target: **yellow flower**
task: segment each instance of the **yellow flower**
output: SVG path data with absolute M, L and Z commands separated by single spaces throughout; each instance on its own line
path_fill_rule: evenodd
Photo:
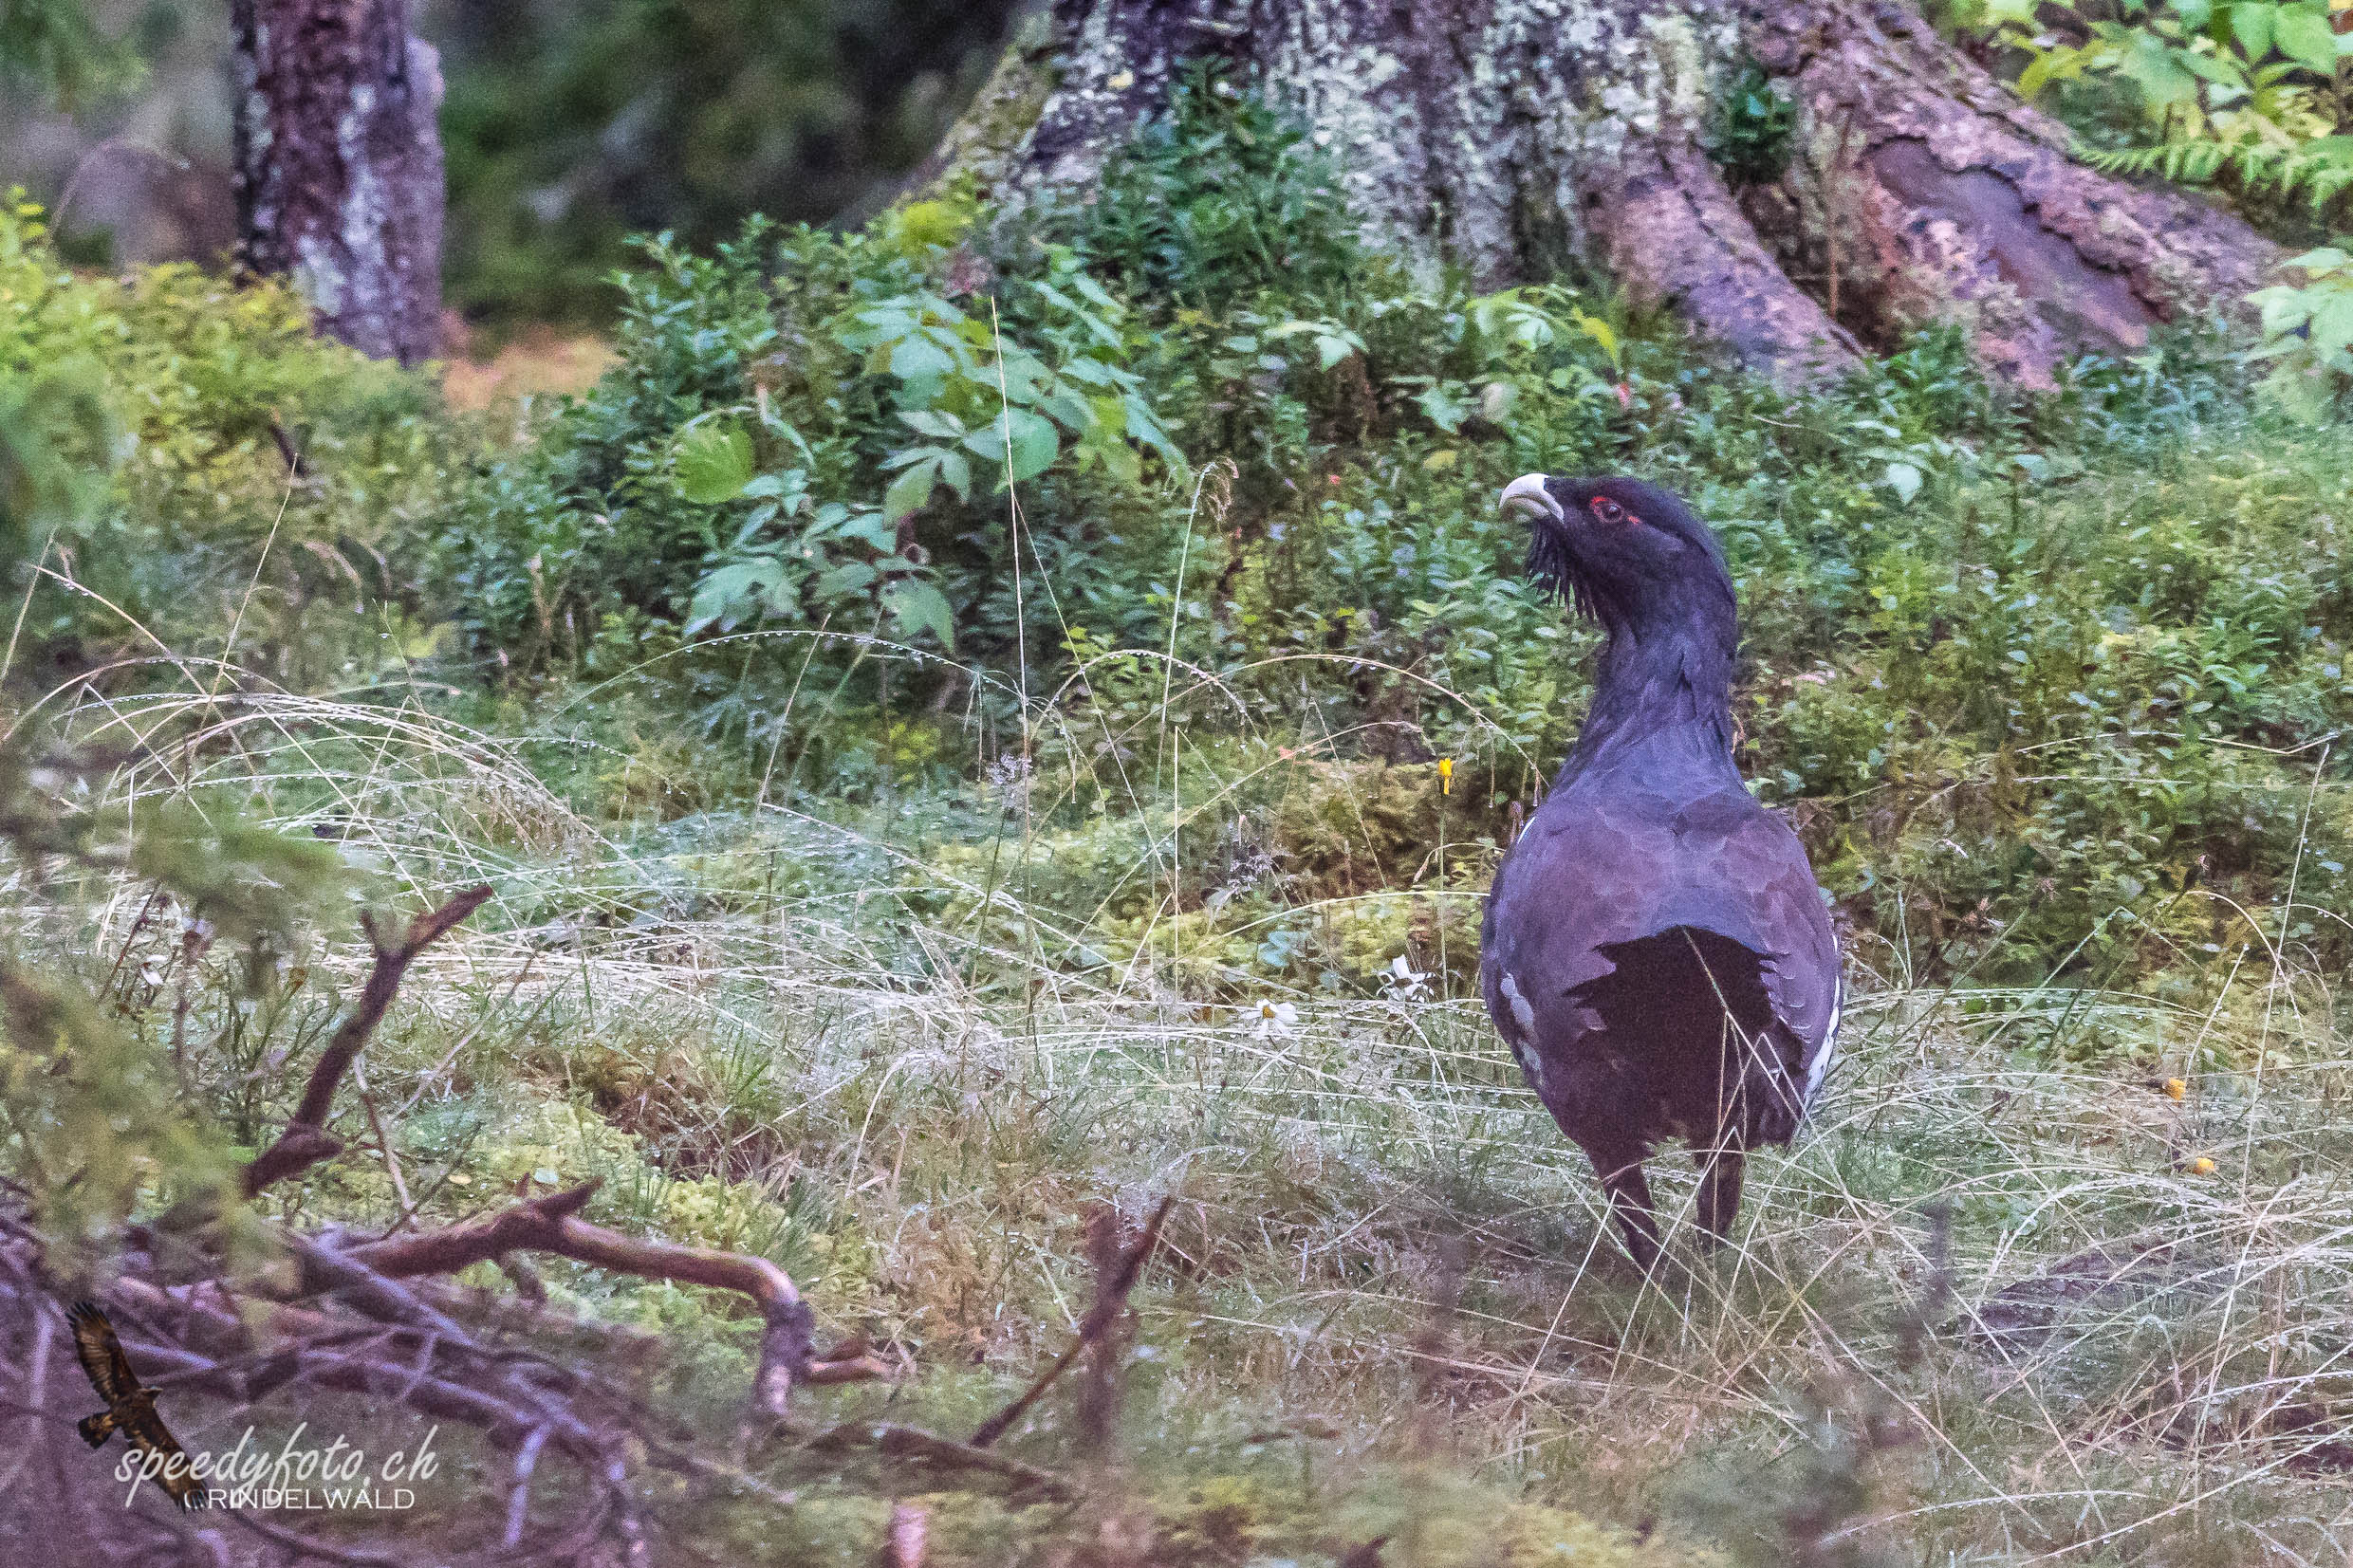
M 2186 1081 L 2179 1078 L 2169 1078 L 2164 1079 L 2161 1088 L 2166 1097 L 2177 1101 L 2182 1100 L 2186 1095 Z
M 2186 1167 L 2189 1172 L 2196 1175 L 2211 1175 L 2216 1169 L 2215 1161 L 2212 1157 L 2201 1155 L 2191 1160 Z
M 1454 769 L 1452 758 L 1443 758 L 1438 761 L 1437 767 L 1438 775 L 1441 782 L 1441 794 L 1451 795 L 1451 786 Z

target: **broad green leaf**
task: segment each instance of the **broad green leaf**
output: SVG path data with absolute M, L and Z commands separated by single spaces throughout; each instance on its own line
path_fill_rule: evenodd
M 919 381 L 942 378 L 954 370 L 956 364 L 951 355 L 926 335 L 918 332 L 898 341 L 890 350 L 889 370 L 903 381 Z
M 2353 292 L 2332 292 L 2312 310 L 2309 320 L 2309 340 L 2315 353 L 2324 358 L 2353 346 Z
M 2177 52 L 2152 34 L 2137 33 L 2119 62 L 2118 72 L 2140 88 L 2145 111 L 2158 120 L 2173 106 L 2196 101 L 2196 79 L 2178 63 Z
M 1132 438 L 1142 442 L 1156 452 L 1175 474 L 1183 475 L 1189 471 L 1189 466 L 1182 452 L 1159 423 L 1154 411 L 1140 396 L 1133 395 L 1122 400 L 1126 415 L 1126 431 Z
M 1579 329 L 1615 363 L 1621 354 L 1621 343 L 1617 333 L 1607 322 L 1580 311 L 1573 313 L 1572 319 Z
M 1092 359 L 1081 358 L 1065 363 L 1062 368 L 1063 379 L 1095 387 L 1119 387 L 1134 379 L 1121 374 Z
M 772 558 L 765 557 L 727 563 L 702 578 L 691 601 L 686 631 L 690 636 L 715 622 L 725 630 L 764 606 L 790 597 L 785 593 L 783 563 Z
M 894 523 L 922 507 L 929 500 L 938 474 L 939 463 L 936 455 L 907 468 L 887 489 L 884 500 L 883 514 L 885 522 Z
M 1123 315 L 1125 307 L 1095 280 L 1084 272 L 1075 272 L 1068 280 L 1081 295 L 1099 307 L 1111 319 L 1116 321 Z
M 2301 326 L 2308 317 L 2311 307 L 2304 290 L 2283 286 L 2276 286 L 2247 296 L 2250 302 L 2257 304 L 2261 312 L 2262 328 L 2267 337 L 2277 338 Z
M 918 433 L 941 440 L 959 440 L 965 433 L 965 427 L 954 415 L 944 410 L 917 409 L 900 411 L 898 417 Z
M 1468 400 L 1455 396 L 1443 384 L 1434 384 L 1417 395 L 1413 400 L 1425 415 L 1439 429 L 1449 434 L 1456 434 L 1469 412 Z
M 903 579 L 888 584 L 882 591 L 882 600 L 899 623 L 903 636 L 911 636 L 921 630 L 930 630 L 952 654 L 954 648 L 954 616 L 948 601 L 936 587 L 920 580 Z
M 740 426 L 728 419 L 706 419 L 688 428 L 679 437 L 673 457 L 674 479 L 680 493 L 689 502 L 699 505 L 718 505 L 738 498 L 754 476 L 751 438 Z
M 1071 388 L 1065 387 L 1056 390 L 1042 400 L 1038 406 L 1043 413 L 1050 416 L 1074 435 L 1083 435 L 1095 427 L 1097 422 L 1095 408 L 1088 399 Z M 1102 398 L 1096 401 L 1117 405 L 1112 399 Z
M 941 453 L 938 460 L 939 478 L 946 483 L 960 501 L 969 501 L 971 492 L 971 463 L 962 452 L 948 451 Z
M 1019 483 L 1034 477 L 1052 464 L 1060 452 L 1060 435 L 1052 422 L 1039 415 L 1024 410 L 1012 410 L 1006 416 L 1010 422 L 1010 462 L 1007 476 L 1009 483 Z
M 2270 51 L 2272 44 L 2274 16 L 2278 8 L 2271 4 L 2240 3 L 2231 6 L 2229 16 L 2232 31 L 2247 60 L 2258 64 Z
M 1892 462 L 1887 465 L 1884 476 L 1887 483 L 1897 493 L 1900 504 L 1908 506 L 1922 487 L 1923 475 L 1918 466 L 1903 462 Z
M 866 507 L 843 509 L 843 514 L 839 525 L 839 534 L 879 551 L 890 549 L 896 543 L 896 520 L 888 517 L 883 510 Z
M 2229 59 L 2183 50 L 2174 55 L 2177 64 L 2233 96 L 2242 96 L 2250 90 L 2247 77 L 2236 62 Z
M 877 572 L 871 564 L 848 561 L 820 575 L 811 586 L 819 600 L 835 600 L 864 590 L 876 580 Z
M 1101 443 L 1097 448 L 1106 471 L 1121 484 L 1134 487 L 1141 480 L 1141 460 L 1134 450 L 1122 441 L 1114 440 Z
M 2316 2 L 2280 9 L 2274 25 L 2274 44 L 2281 52 L 2301 65 L 2326 77 L 2333 74 L 2337 52 L 2337 41 L 2326 9 Z
M 2085 51 L 2060 46 L 2037 54 L 2021 74 L 2015 87 L 2021 97 L 2032 100 L 2047 85 L 2054 82 L 2071 80 L 2082 75 L 2085 65 Z
M 1036 358 L 1010 346 L 996 365 L 984 368 L 977 378 L 985 387 L 999 393 L 1003 399 L 1017 404 L 1031 404 L 1039 398 L 1041 385 L 1050 380 L 1050 375 Z

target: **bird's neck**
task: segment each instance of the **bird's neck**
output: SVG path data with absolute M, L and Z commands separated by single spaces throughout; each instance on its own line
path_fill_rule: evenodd
M 1737 622 L 1727 594 L 1721 605 L 1711 595 L 1639 618 L 1610 618 L 1588 712 L 1556 786 L 1631 749 L 1668 746 L 1680 763 L 1733 776 L 1731 691 L 1737 648 Z

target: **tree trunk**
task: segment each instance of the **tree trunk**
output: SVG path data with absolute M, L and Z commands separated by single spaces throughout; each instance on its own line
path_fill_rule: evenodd
M 255 273 L 290 275 L 312 303 L 321 330 L 370 355 L 414 364 L 435 353 L 440 330 L 440 254 L 444 186 L 436 119 L 442 85 L 435 50 L 410 33 L 411 0 L 232 0 L 235 182 L 239 213 L 238 265 Z
M 1083 189 L 1129 133 L 1163 107 L 1179 67 L 1189 57 L 1223 56 L 1304 117 L 1336 156 L 1371 239 L 1426 260 L 1448 250 L 1489 286 L 1546 275 L 1574 251 L 1606 267 L 1639 303 L 1672 304 L 1696 328 L 1787 384 L 1813 380 L 1931 321 L 1959 319 L 1988 368 L 2023 384 L 2043 386 L 2072 354 L 2139 349 L 2154 323 L 2238 309 L 2276 258 L 2273 248 L 2236 218 L 2177 193 L 2123 184 L 2071 160 L 2067 134 L 1889 0 L 1059 0 L 1042 28 L 1015 46 L 938 157 L 941 173 L 967 172 L 1000 197 L 1041 186 Z M 1737 190 L 1708 154 L 1712 116 L 1732 77 L 1760 66 L 1797 110 L 1788 169 L 1769 185 Z

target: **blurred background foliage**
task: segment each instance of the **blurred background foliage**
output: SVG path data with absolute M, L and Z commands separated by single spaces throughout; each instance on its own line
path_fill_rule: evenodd
M 687 246 L 706 249 L 756 212 L 786 222 L 870 215 L 926 156 L 994 64 L 1017 0 L 429 0 L 424 29 L 443 49 L 448 93 L 443 118 L 451 192 L 451 299 L 476 321 L 603 320 L 616 306 L 604 278 L 626 259 L 627 235 L 667 230 Z
M 784 222 L 856 219 L 879 210 L 925 157 L 993 65 L 1021 4 L 1012 0 L 421 0 L 418 28 L 441 51 L 446 92 L 441 120 L 450 180 L 446 298 L 469 322 L 499 334 L 524 323 L 602 323 L 621 306 L 608 275 L 630 260 L 629 235 L 669 231 L 689 247 L 709 248 L 757 212 Z M 25 92 L 0 94 L 0 164 L 54 210 L 73 183 L 59 227 L 68 254 L 88 261 L 212 260 L 232 238 L 228 176 L 227 0 L 7 0 L 0 8 L 0 65 Z
M 1038 768 L 1051 791 L 1019 790 L 1036 851 L 1028 895 L 1072 923 L 1022 943 L 1078 973 L 1124 964 L 1171 920 L 1184 932 L 1185 984 L 1228 996 L 1273 983 L 1369 991 L 1407 941 L 1419 966 L 1460 981 L 1475 949 L 1469 896 L 1441 921 L 1347 899 L 1399 883 L 1472 893 L 1567 738 L 1592 635 L 1523 578 L 1524 533 L 1491 499 L 1517 472 L 1635 469 L 1690 495 L 1724 534 L 1747 612 L 1744 765 L 1767 798 L 1790 806 L 1847 917 L 1909 974 L 2019 981 L 2063 972 L 2195 996 L 2248 932 L 2232 910 L 2339 899 L 2353 839 L 2333 739 L 2353 718 L 2353 614 L 2337 541 L 2348 461 L 2331 425 L 2251 395 L 2266 366 L 2191 332 L 2132 360 L 2084 360 L 2054 395 L 2006 392 L 1974 372 L 1957 334 L 1928 334 L 1825 396 L 1793 402 L 1695 354 L 1673 324 L 1563 284 L 1481 295 L 1458 278 L 1417 279 L 1361 248 L 1337 194 L 1338 172 L 1261 100 L 1201 79 L 1106 172 L 1108 200 L 999 216 L 949 194 L 846 230 L 752 223 L 707 254 L 661 241 L 627 279 L 608 371 L 578 397 L 477 415 L 448 407 L 431 382 L 311 341 L 283 289 L 230 289 L 186 265 L 104 276 L 64 269 L 28 206 L 0 229 L 6 364 L 90 372 L 98 401 L 41 400 L 68 470 L 113 464 L 103 495 L 46 536 L 65 581 L 28 582 L 16 672 L 47 687 L 105 672 L 226 656 L 258 680 L 422 704 L 490 731 L 542 735 L 549 782 L 635 821 L 794 800 L 940 812 L 914 856 L 936 868 L 991 852 L 966 795 Z M 2351 951 L 2345 926 L 2311 910 L 2272 932 L 2324 966 Z M 1182 807 L 1156 761 L 1173 733 L 1215 806 Z M 1441 804 L 1427 771 L 1443 756 L 1457 768 Z
M 2345 464 L 2325 426 L 2353 366 L 2344 251 L 2320 248 L 2266 301 L 2269 361 L 2187 333 L 2133 360 L 2084 360 L 2051 397 L 1989 386 L 1952 335 L 1928 334 L 1828 396 L 1794 404 L 1695 355 L 1671 326 L 1566 281 L 1483 296 L 1457 276 L 1413 277 L 1358 241 L 1332 158 L 1250 88 L 1201 71 L 1106 170 L 1099 199 L 990 212 L 956 192 L 882 208 L 1011 18 L 901 6 L 472 8 L 450 0 L 428 14 L 449 52 L 452 151 L 455 288 L 492 322 L 614 307 L 608 369 L 577 397 L 466 414 L 433 385 L 308 341 L 294 299 L 177 264 L 99 276 L 23 202 L 0 234 L 9 365 L 102 392 L 18 397 L 11 491 L 50 497 L 112 465 L 104 494 L 42 538 L 72 582 L 29 581 L 13 668 L 49 683 L 150 657 L 222 657 L 295 690 L 429 692 L 489 725 L 529 727 L 546 700 L 598 746 L 667 759 L 621 770 L 626 809 L 665 815 L 806 789 L 855 803 L 1057 756 L 1071 902 L 1111 922 L 1059 955 L 1080 968 L 1114 960 L 1119 921 L 1149 927 L 1135 862 L 1185 857 L 1214 988 L 1286 978 L 1366 986 L 1394 951 L 1285 914 L 1295 901 L 1380 884 L 1431 832 L 1414 806 L 1357 853 L 1304 803 L 1292 843 L 1196 832 L 1164 852 L 1143 816 L 1110 828 L 1104 789 L 1133 790 L 1134 727 L 1176 728 L 1248 779 L 1262 743 L 1385 769 L 1458 759 L 1465 854 L 1425 872 L 1473 886 L 1566 738 L 1588 635 L 1522 581 L 1520 533 L 1488 507 L 1496 486 L 1527 470 L 1639 469 L 1688 493 L 1725 533 L 1749 613 L 1749 768 L 1800 820 L 1847 912 L 1929 972 L 2033 976 L 2059 965 L 2192 975 L 2227 945 L 2196 883 L 2253 906 L 2341 874 L 2349 825 L 2308 773 L 2348 717 L 2348 611 L 2328 503 Z M 2094 40 L 2137 21 L 2203 60 L 2230 42 L 2254 69 L 2313 92 L 2315 37 L 2281 10 L 2258 51 L 2243 6 L 2186 32 L 2147 9 L 2084 24 Z M 92 36 L 138 41 L 154 94 L 204 46 L 200 14 L 171 31 L 135 9 Z M 2051 52 L 2064 44 L 1988 11 L 1986 47 Z M 2325 920 L 2300 934 L 2333 954 L 2344 933 Z M 1063 729 L 1039 742 L 1040 702 L 1063 708 Z M 499 296 L 496 276 L 554 293 Z M 631 226 L 673 233 L 623 249 Z

